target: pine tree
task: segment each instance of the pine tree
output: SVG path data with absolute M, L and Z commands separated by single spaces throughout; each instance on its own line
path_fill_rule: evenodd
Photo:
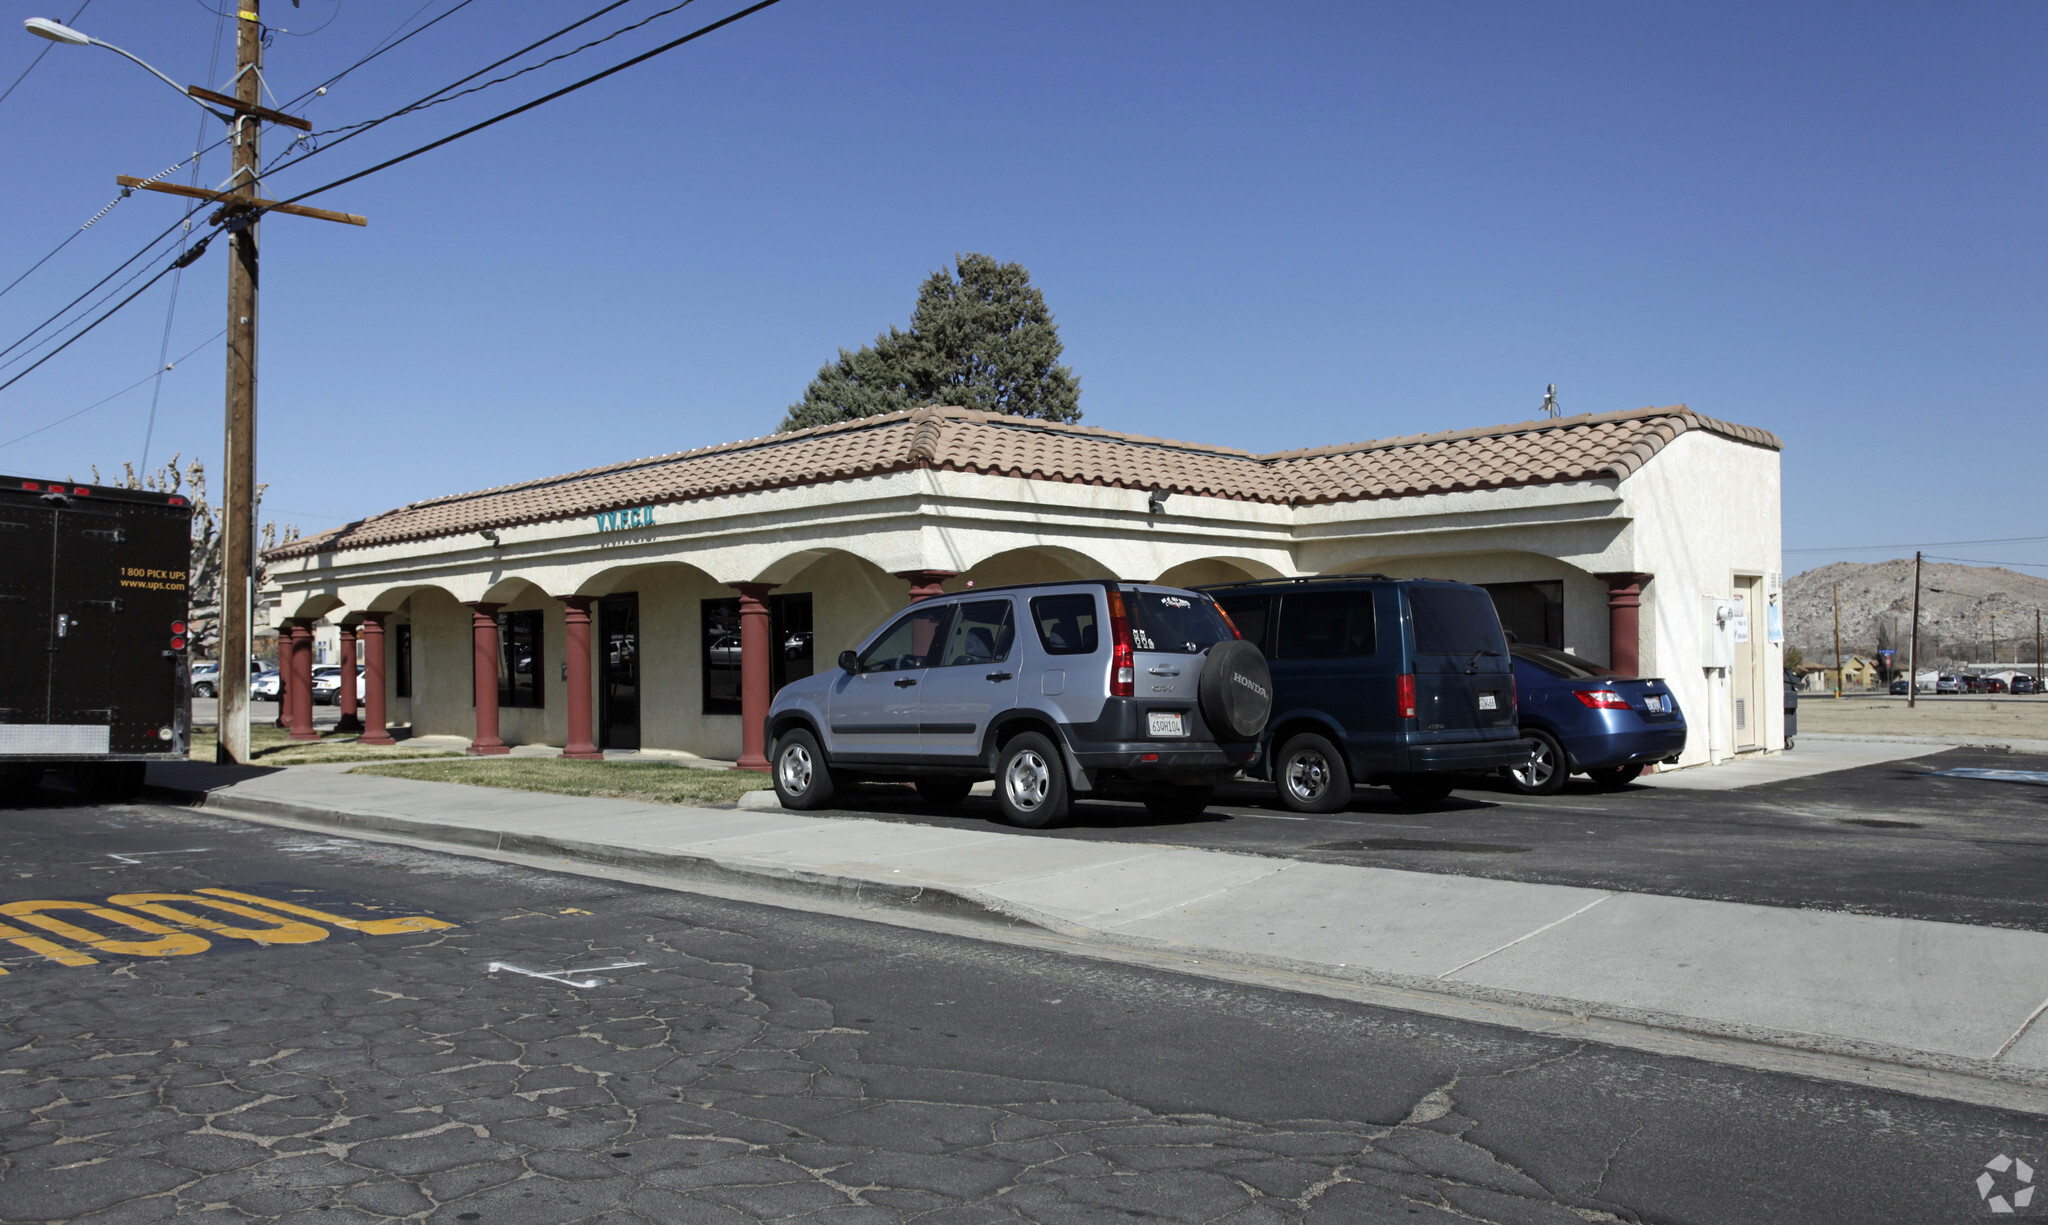
M 1052 315 L 1022 264 L 1001 264 L 981 253 L 956 257 L 957 276 L 943 269 L 930 274 L 921 287 L 908 332 L 891 328 L 855 353 L 841 349 L 838 360 L 821 368 L 800 402 L 790 407 L 780 429 L 791 430 L 928 405 L 945 404 L 1004 414 L 1067 422 L 1080 419 L 1078 378 L 1058 360 L 1063 350 Z

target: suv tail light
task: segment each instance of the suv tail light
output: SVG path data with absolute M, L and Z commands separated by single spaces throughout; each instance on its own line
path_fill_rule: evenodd
M 1574 695 L 1581 704 L 1591 709 L 1629 709 L 1629 703 L 1614 690 L 1601 689 L 1597 690 L 1575 690 Z
M 1108 696 L 1117 697 L 1133 697 L 1135 690 L 1135 663 L 1130 628 L 1121 591 L 1113 589 L 1107 592 L 1112 644 L 1112 667 Z
M 1415 679 L 1414 674 L 1402 674 L 1397 677 L 1397 696 L 1398 718 L 1417 718 L 1417 709 Z

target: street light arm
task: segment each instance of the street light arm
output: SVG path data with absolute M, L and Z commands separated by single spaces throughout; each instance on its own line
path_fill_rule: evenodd
M 233 123 L 233 117 L 216 110 L 188 94 L 183 87 L 139 57 L 110 43 L 88 36 L 87 41 L 89 45 L 100 47 L 114 52 L 141 66 L 173 89 L 181 96 L 192 102 L 210 115 L 226 123 Z

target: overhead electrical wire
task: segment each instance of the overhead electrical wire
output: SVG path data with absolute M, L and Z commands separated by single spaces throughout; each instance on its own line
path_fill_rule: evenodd
M 31 62 L 4 91 L 0 93 L 0 103 L 4 101 L 41 62 L 43 58 L 53 49 L 55 44 L 53 43 L 42 48 Z M 74 24 L 89 4 L 92 0 L 84 0 L 66 24 Z
M 160 270 L 140 287 L 32 364 L 0 385 L 0 391 L 4 391 L 62 352 L 149 289 L 165 275 L 192 262 L 190 258 L 182 258 Z M 205 251 L 205 243 L 194 249 L 187 255 L 195 257 Z
M 754 4 L 662 45 L 528 102 L 463 129 L 362 170 L 281 200 L 278 204 L 291 204 L 379 172 L 531 110 L 677 48 L 774 5 L 782 0 L 758 0 Z
M 224 328 L 165 366 L 165 369 L 154 371 L 119 391 L 83 408 L 0 444 L 0 448 L 8 447 L 83 415 L 142 386 L 154 379 L 158 379 L 170 368 L 182 363 L 226 334 Z
M 448 101 L 493 87 L 596 47 L 688 6 L 695 0 L 686 0 L 595 40 L 467 90 L 451 91 L 632 1 L 616 0 L 610 4 L 493 62 L 458 80 L 425 95 L 404 107 L 374 119 L 310 134 L 313 139 L 338 133 L 338 138 L 287 161 L 282 159 L 265 170 L 268 174 L 298 163 L 318 152 L 333 148 L 386 122 Z
M 0 357 L 4 357 L 28 342 L 136 261 L 149 253 L 166 238 L 178 231 L 201 206 L 195 205 L 153 238 L 120 265 L 4 349 L 0 349 Z M 0 363 L 0 369 L 21 359 L 17 358 Z M 33 346 L 38 347 L 47 342 L 47 338 Z M 95 308 L 90 307 L 84 313 L 88 313 Z M 121 286 L 112 291 L 118 293 Z

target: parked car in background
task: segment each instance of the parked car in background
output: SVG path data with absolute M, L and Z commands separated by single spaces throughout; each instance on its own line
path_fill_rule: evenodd
M 2032 676 L 2022 674 L 2014 677 L 2011 686 L 2011 691 L 2014 695 L 2035 694 L 2042 692 L 2040 682 Z
M 1964 681 L 1959 676 L 1943 674 L 1937 677 L 1935 688 L 1936 694 L 1959 694 L 1967 691 Z
M 1259 759 L 1248 772 L 1273 782 L 1279 803 L 1295 812 L 1328 813 L 1346 808 L 1357 785 L 1383 784 L 1409 803 L 1429 803 L 1447 796 L 1468 773 L 1527 763 L 1534 746 L 1517 727 L 1514 675 L 1496 610 L 1487 591 L 1468 584 L 1368 574 L 1259 581 L 1204 588 L 1269 660 L 1275 686 L 1273 718 Z
M 1889 688 L 1890 695 L 1908 695 L 1910 686 L 1906 678 L 1897 678 L 1892 681 Z
M 280 691 L 281 679 L 277 669 L 267 668 L 256 674 L 251 683 L 251 696 L 270 700 L 277 700 Z
M 316 704 L 337 704 L 340 692 L 340 682 L 341 670 L 339 665 L 325 665 L 312 670 L 311 697 Z M 365 695 L 364 667 L 358 663 L 356 670 L 357 699 L 360 704 Z
M 204 661 L 193 665 L 191 672 L 191 686 L 193 697 L 218 697 L 220 663 L 216 661 Z M 263 671 L 261 664 L 253 660 L 249 663 L 252 680 Z
M 1570 773 L 1584 773 L 1603 788 L 1619 788 L 1637 779 L 1648 763 L 1675 759 L 1683 750 L 1688 734 L 1684 716 L 1668 685 L 1662 679 L 1620 676 L 1607 668 L 1548 647 L 1518 644 L 1511 647 L 1522 733 L 1537 743 L 1529 763 L 1503 770 L 1513 788 L 1523 794 L 1546 795 L 1560 791 Z
M 838 785 L 856 779 L 911 781 L 928 804 L 958 804 L 977 780 L 993 778 L 998 813 L 1009 824 L 1038 829 L 1063 821 L 1076 797 L 1140 800 L 1157 815 L 1183 819 L 1200 814 L 1218 785 L 1253 760 L 1271 708 L 1272 678 L 1257 647 L 1242 640 L 1208 596 L 1181 589 L 1107 580 L 979 589 L 925 600 L 898 615 L 837 658 L 837 667 L 790 682 L 776 693 L 768 715 L 771 775 L 784 807 L 807 810 L 828 803 Z

